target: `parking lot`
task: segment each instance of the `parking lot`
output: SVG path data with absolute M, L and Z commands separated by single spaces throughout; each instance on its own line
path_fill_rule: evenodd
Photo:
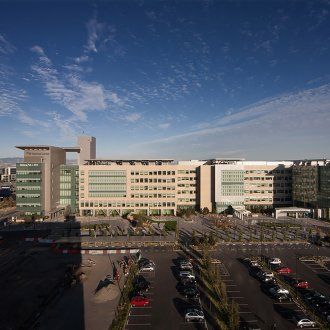
M 261 291 L 259 281 L 249 275 L 248 267 L 238 260 L 250 256 L 260 256 L 261 252 L 259 247 L 249 246 L 244 247 L 240 246 L 222 246 L 220 251 L 212 253 L 218 258 L 223 261 L 224 267 L 229 274 L 223 274 L 223 278 L 227 285 L 227 294 L 238 302 L 240 309 L 241 322 L 245 324 L 244 317 L 248 323 L 257 323 L 261 329 L 269 329 L 275 324 L 277 329 L 297 329 L 291 318 L 292 312 L 302 313 L 302 309 L 293 302 L 278 303 Z M 318 249 L 313 246 L 301 246 L 291 245 L 279 247 L 272 245 L 271 246 L 263 247 L 262 254 L 269 257 L 279 257 L 284 264 L 292 268 L 299 277 L 307 280 L 313 288 L 328 296 L 330 295 L 329 285 L 321 279 L 317 273 L 303 263 L 298 260 L 296 256 L 307 255 L 315 255 L 316 252 L 326 255 L 330 255 L 330 251 L 326 248 Z M 244 311 L 244 306 L 248 306 L 248 311 Z M 324 269 L 317 269 L 321 271 L 324 276 Z
M 156 266 L 154 272 L 142 272 L 141 274 L 150 282 L 151 286 L 146 295 L 151 301 L 150 305 L 145 307 L 131 307 L 127 324 L 125 329 L 202 329 L 203 325 L 195 323 L 185 323 L 184 312 L 188 304 L 187 299 L 180 295 L 177 289 L 178 281 L 176 275 L 176 267 L 175 265 L 176 259 L 182 254 L 169 250 L 152 249 L 142 250 L 142 256 L 154 261 Z

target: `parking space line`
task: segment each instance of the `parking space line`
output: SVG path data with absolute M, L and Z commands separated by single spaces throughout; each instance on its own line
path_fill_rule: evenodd
M 135 315 L 132 314 L 128 315 L 131 317 L 150 317 L 153 315 L 149 314 L 140 315 L 134 314 Z
M 227 290 L 227 293 L 237 293 L 241 291 L 238 290 Z
M 140 323 L 142 324 L 134 323 L 128 323 L 127 326 L 151 326 L 151 323 Z

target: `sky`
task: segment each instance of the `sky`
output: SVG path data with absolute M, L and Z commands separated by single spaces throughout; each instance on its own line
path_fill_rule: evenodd
M 297 159 L 330 157 L 330 1 L 110 1 L 11 1 L 1 0 L 0 5 L 0 150 L 0 158 L 23 155 L 14 145 L 41 144 L 67 146 L 75 145 L 77 135 L 86 134 L 97 138 L 97 156 L 101 158 L 148 158 L 201 159 L 227 157 L 238 157 L 253 160 Z

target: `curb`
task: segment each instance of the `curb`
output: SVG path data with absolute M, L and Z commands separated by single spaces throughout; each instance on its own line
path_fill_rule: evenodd
M 89 250 L 69 249 L 60 249 L 54 248 L 54 251 L 58 253 L 65 254 L 73 254 L 92 255 L 99 255 L 118 254 L 135 254 L 141 250 L 137 249 L 127 249 L 99 250 Z

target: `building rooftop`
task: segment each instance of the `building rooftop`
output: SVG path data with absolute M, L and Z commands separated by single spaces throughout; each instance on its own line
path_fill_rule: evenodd
M 135 163 L 138 163 L 144 165 L 149 165 L 149 163 L 155 163 L 156 165 L 160 165 L 164 163 L 169 164 L 169 163 L 173 163 L 174 159 L 88 159 L 90 160 L 85 160 L 87 166 L 88 165 L 110 165 L 115 163 L 117 165 L 121 165 L 124 163 L 128 163 L 131 165 L 135 165 Z
M 14 146 L 17 148 L 22 150 L 33 149 L 42 149 L 47 150 L 51 147 L 52 147 L 54 146 L 44 145 L 30 145 L 28 146 Z

